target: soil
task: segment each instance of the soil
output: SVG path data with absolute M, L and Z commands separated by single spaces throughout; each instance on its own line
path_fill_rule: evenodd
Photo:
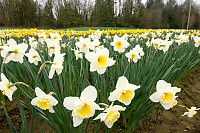
M 187 111 L 186 109 L 177 105 L 172 109 L 170 110 L 166 110 L 161 106 L 154 110 L 151 115 L 147 122 L 139 128 L 136 132 L 137 133 L 172 133 L 170 132 L 177 133 L 181 133 L 185 132 L 192 133 L 200 133 L 200 111 L 191 118 L 189 118 L 186 116 L 181 116 L 183 113 Z M 200 108 L 200 65 L 196 66 L 193 70 L 189 72 L 176 82 L 175 86 L 181 88 L 181 92 L 177 93 L 178 97 L 177 99 L 179 105 L 183 105 L 188 107 L 189 109 L 193 106 L 199 108 Z M 16 128 L 16 129 L 20 131 L 21 119 L 20 113 L 16 100 L 14 100 L 11 102 L 7 100 L 6 105 L 7 110 L 10 117 Z M 2 109 L 0 109 L 0 133 L 10 133 L 9 125 L 8 124 L 6 118 Z M 43 119 L 39 119 L 39 122 L 41 126 L 41 130 L 46 133 L 54 133 L 54 132 Z M 28 121 L 28 131 L 30 128 L 29 129 L 31 113 L 30 111 L 25 109 L 26 116 Z M 38 124 L 36 120 L 34 122 L 34 132 L 39 132 Z

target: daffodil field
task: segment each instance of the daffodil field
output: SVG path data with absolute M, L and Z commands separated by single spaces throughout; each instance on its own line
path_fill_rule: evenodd
M 148 29 L 112 30 L 92 30 L 84 31 L 62 30 L 15 29 L 0 30 L 1 58 L 0 101 L 11 130 L 13 132 L 33 132 L 34 120 L 38 120 L 39 117 L 45 120 L 55 132 L 61 133 L 68 132 L 97 132 L 101 131 L 110 132 L 135 132 L 147 119 L 151 112 L 159 106 L 166 110 L 173 108 L 184 107 L 188 112 L 179 115 L 191 117 L 196 114 L 199 108 L 193 107 L 189 109 L 183 105 L 179 105 L 178 94 L 181 93 L 181 89 L 174 86 L 175 82 L 184 74 L 197 65 L 200 61 L 200 31 L 196 30 L 174 30 L 160 29 L 156 30 Z M 18 104 L 22 121 L 20 131 L 16 129 L 10 118 L 11 116 L 7 113 L 6 104 L 7 100 L 16 100 Z M 31 110 L 31 127 L 27 129 L 27 121 L 24 110 L 25 108 Z M 23 96 L 26 100 L 20 100 Z

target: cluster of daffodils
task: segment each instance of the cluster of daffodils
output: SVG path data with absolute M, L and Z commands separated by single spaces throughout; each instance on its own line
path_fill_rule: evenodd
M 68 110 L 72 110 L 72 112 L 74 127 L 79 126 L 83 121 L 83 119 L 89 118 L 94 116 L 95 112 L 95 110 L 104 110 L 102 114 L 101 112 L 94 120 L 95 120 L 99 119 L 105 123 L 108 128 L 110 128 L 113 126 L 114 122 L 116 122 L 120 116 L 120 112 L 118 111 L 125 111 L 126 107 L 123 107 L 119 105 L 113 105 L 115 100 L 117 100 L 125 104 L 125 105 L 129 105 L 135 94 L 134 91 L 140 87 L 133 84 L 129 84 L 128 79 L 127 81 L 126 77 L 122 76 L 121 78 L 120 76 L 117 82 L 116 89 L 111 94 L 110 92 L 109 100 L 114 102 L 109 106 L 105 104 L 99 104 L 106 106 L 106 109 L 100 108 L 99 105 L 94 102 L 96 100 L 97 96 L 97 92 L 95 87 L 91 86 L 86 87 L 82 92 L 80 98 L 78 97 L 66 97 L 63 104 Z
M 98 104 L 94 102 L 97 98 L 97 91 L 95 87 L 93 86 L 89 86 L 84 89 L 81 94 L 80 97 L 75 97 L 69 96 L 71 97 L 65 97 L 64 100 L 63 104 L 66 109 L 71 110 L 72 110 L 73 122 L 73 126 L 76 127 L 80 125 L 83 121 L 85 119 L 93 117 L 95 114 L 95 110 L 104 110 L 102 114 L 101 112 L 94 120 L 98 120 L 99 118 L 102 122 L 103 120 L 105 124 L 108 128 L 111 128 L 115 122 L 119 119 L 120 115 L 120 111 L 125 111 L 126 107 L 123 107 L 119 105 L 113 105 L 115 100 L 117 100 L 126 105 L 129 105 L 134 97 L 135 93 L 134 91 L 140 87 L 133 84 L 130 84 L 126 78 L 127 77 L 121 76 L 123 77 L 119 77 L 118 82 L 117 80 L 116 90 L 110 93 L 109 100 L 113 102 L 112 103 L 109 107 L 107 104 L 100 103 Z M 50 94 L 45 94 L 40 88 L 36 87 L 35 92 L 37 97 L 33 99 L 32 98 L 31 104 L 43 110 L 49 110 L 49 112 L 54 113 L 53 105 L 55 107 L 58 103 L 58 101 L 52 96 L 53 92 L 48 93 Z M 99 105 L 103 105 L 107 107 L 105 108 L 100 108 L 100 106 Z
M 2 39 L 0 43 L 1 55 L 4 59 L 2 64 L 12 62 L 10 61 L 18 62 L 23 65 L 24 58 L 27 58 L 29 63 L 36 65 L 41 64 L 38 74 L 40 73 L 45 66 L 49 65 L 50 70 L 47 77 L 51 80 L 55 74 L 60 75 L 65 67 L 63 65 L 66 58 L 64 58 L 70 54 L 62 52 L 69 47 L 71 51 L 73 49 L 76 60 L 84 60 L 84 59 L 90 63 L 90 71 L 103 75 L 107 71 L 109 79 L 114 77 L 109 77 L 110 68 L 115 65 L 119 65 L 117 61 L 118 58 L 124 57 L 127 64 L 133 63 L 135 65 L 140 61 L 145 64 L 145 55 L 150 54 L 146 51 L 152 47 L 152 51 L 164 51 L 159 53 L 165 54 L 173 44 L 180 46 L 192 40 L 195 47 L 199 47 L 200 43 L 199 30 L 194 34 L 187 31 L 179 30 L 175 31 L 159 30 L 121 30 L 117 31 L 113 30 L 102 31 L 98 30 L 96 31 L 92 30 L 86 31 L 74 31 L 68 30 L 66 31 L 42 30 L 33 29 L 29 31 L 17 31 L 13 34 L 14 31 L 6 31 L 0 32 L 0 36 Z M 93 118 L 93 120 L 99 120 L 104 123 L 110 129 L 116 121 L 120 118 L 120 112 L 126 110 L 126 106 L 130 105 L 135 96 L 135 92 L 141 87 L 128 82 L 126 76 L 122 76 L 118 78 L 115 89 L 104 96 L 109 95 L 108 98 L 109 103 L 97 103 L 94 101 L 99 101 L 96 88 L 90 85 L 83 90 L 79 97 L 75 97 L 71 96 L 67 97 L 62 97 L 64 107 L 68 110 L 72 111 L 73 122 L 73 126 L 76 127 L 83 123 L 84 119 Z M 180 92 L 182 90 L 176 87 L 172 87 L 171 84 L 163 80 L 158 80 L 156 87 L 156 91 L 148 98 L 153 102 L 160 103 L 167 111 L 178 104 L 176 93 Z M 53 92 L 45 93 L 45 89 L 43 90 L 36 86 L 35 91 L 35 98 L 31 99 L 31 104 L 41 110 L 47 110 L 53 114 L 57 111 L 56 107 L 60 102 L 52 95 L 57 95 Z M 15 83 L 11 83 L 1 71 L 0 89 L 3 95 L 7 96 L 11 102 L 13 99 L 13 94 L 17 89 L 16 85 L 21 84 L 26 85 L 21 82 Z M 189 109 L 184 106 L 187 110 L 182 116 L 193 117 L 200 108 L 192 107 Z M 20 34 L 22 38 L 21 42 L 13 39 L 8 39 L 14 36 L 20 39 Z M 67 38 L 68 43 L 63 40 L 63 37 Z M 23 36 L 29 35 L 28 39 Z M 95 114 L 95 112 L 100 112 L 99 114 Z M 66 43 L 68 47 L 64 47 Z M 59 79 L 59 83 L 63 81 Z M 102 88 L 98 88 L 99 91 Z

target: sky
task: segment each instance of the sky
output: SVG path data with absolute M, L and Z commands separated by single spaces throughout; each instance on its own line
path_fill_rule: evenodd
M 181 4 L 184 3 L 185 0 L 175 0 L 179 3 L 177 4 Z M 200 4 L 200 0 L 193 0 L 195 3 Z M 147 0 L 142 0 L 142 4 L 143 2 L 145 4 Z M 166 2 L 168 0 L 163 0 Z

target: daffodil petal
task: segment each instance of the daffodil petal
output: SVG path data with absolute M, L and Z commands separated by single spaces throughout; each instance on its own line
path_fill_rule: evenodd
M 171 107 L 171 103 L 166 103 L 160 102 L 161 104 L 165 109 L 166 110 L 170 109 Z
M 116 85 L 116 89 L 120 89 L 125 88 L 123 87 L 129 84 L 129 82 L 126 78 L 125 76 L 123 76 L 119 77 L 119 78 Z
M 35 90 L 36 96 L 40 97 L 41 96 L 46 96 L 46 94 L 38 87 L 36 87 Z
M 115 111 L 125 111 L 126 107 L 123 107 L 119 105 L 114 105 L 113 107 L 112 105 L 112 110 Z
M 8 79 L 6 77 L 2 72 L 1 75 L 1 80 L 6 83 L 9 83 Z
M 97 97 L 97 93 L 96 88 L 92 86 L 89 86 L 87 87 L 83 90 L 81 94 L 80 99 L 86 101 L 84 100 L 89 101 L 95 101 Z
M 160 100 L 160 95 L 162 95 L 158 92 L 153 93 L 150 97 L 150 100 L 153 102 L 159 102 Z
M 79 117 L 75 116 L 73 116 L 73 126 L 76 127 L 80 125 L 83 121 L 83 119 Z
M 109 101 L 114 101 L 119 99 L 120 97 L 119 92 L 120 91 L 116 90 L 112 92 L 111 91 L 109 98 L 108 97 Z
M 63 104 L 65 108 L 66 107 L 68 110 L 72 110 L 75 109 L 77 105 L 81 102 L 79 98 L 80 97 L 66 97 L 64 100 Z

